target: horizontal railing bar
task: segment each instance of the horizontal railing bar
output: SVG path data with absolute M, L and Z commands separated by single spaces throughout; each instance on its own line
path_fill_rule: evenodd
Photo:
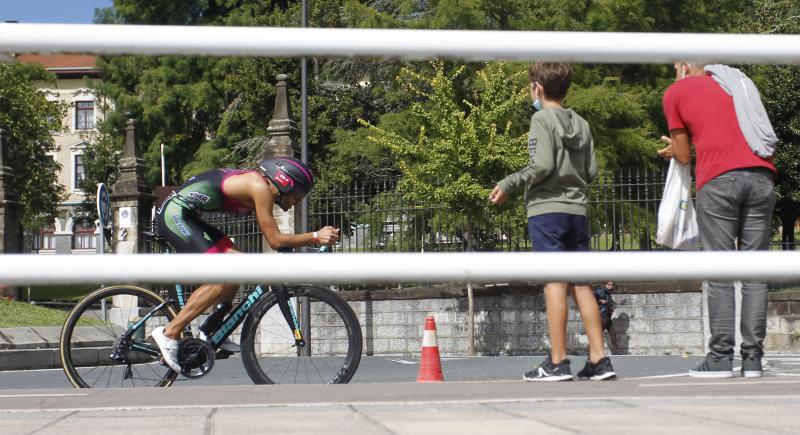
M 598 32 L 488 31 L 393 29 L 292 28 L 193 26 L 49 24 L 2 23 L 0 27 L 0 52 L 82 53 L 128 55 L 262 56 L 300 57 L 305 56 L 370 56 L 412 59 L 426 59 L 444 57 L 476 61 L 495 60 L 539 60 L 602 63 L 669 63 L 679 60 L 693 60 L 709 62 L 789 64 L 800 64 L 800 35 Z
M 0 264 L 0 283 L 8 285 L 39 285 L 97 283 L 165 283 L 169 282 L 192 283 L 260 283 L 285 282 L 327 284 L 335 283 L 352 284 L 382 282 L 528 282 L 604 280 L 610 276 L 620 281 L 633 280 L 699 280 L 706 279 L 729 280 L 784 280 L 800 278 L 800 252 L 749 251 L 745 252 L 656 252 L 484 253 L 423 253 L 253 254 L 225 255 L 183 254 L 160 255 L 156 254 L 84 256 L 3 255 Z

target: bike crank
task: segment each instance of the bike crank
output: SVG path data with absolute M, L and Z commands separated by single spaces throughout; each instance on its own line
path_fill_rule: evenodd
M 205 341 L 200 339 L 193 338 L 181 341 L 178 353 L 178 360 L 182 368 L 181 374 L 188 378 L 199 378 L 209 373 L 213 369 L 215 358 L 215 353 L 212 347 Z

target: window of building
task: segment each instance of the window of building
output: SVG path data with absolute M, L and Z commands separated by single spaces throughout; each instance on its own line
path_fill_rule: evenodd
M 73 176 L 73 189 L 78 191 L 81 187 L 81 185 L 84 180 L 86 175 L 85 170 L 84 162 L 82 154 L 74 154 L 74 160 L 73 169 L 74 167 Z
M 51 250 L 55 250 L 55 245 L 54 228 L 44 228 L 35 233 L 34 238 L 34 251 Z
M 73 238 L 72 249 L 96 249 L 95 226 L 93 220 L 86 218 L 78 218 L 73 228 Z
M 89 130 L 94 129 L 94 101 L 77 101 L 75 104 L 75 126 L 76 130 Z

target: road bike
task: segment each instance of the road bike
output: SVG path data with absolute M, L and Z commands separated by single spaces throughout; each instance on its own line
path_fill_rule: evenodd
M 248 375 L 255 384 L 348 383 L 359 366 L 363 343 L 359 321 L 349 304 L 331 289 L 299 284 L 255 285 L 229 314 L 225 308 L 213 312 L 198 329 L 208 331 L 204 341 L 191 325 L 184 330 L 179 350 L 180 374 L 188 378 L 198 378 L 206 375 L 212 370 L 215 360 L 231 357 L 231 353 L 219 348 L 221 344 L 241 326 L 241 358 Z M 156 291 L 132 285 L 114 285 L 94 291 L 79 302 L 69 314 L 62 329 L 59 346 L 62 365 L 68 379 L 76 387 L 83 388 L 169 387 L 180 375 L 164 364 L 158 347 L 150 336 L 152 330 L 171 321 L 185 304 L 183 287 L 177 283 L 164 297 Z M 157 235 L 150 233 L 145 235 L 166 247 L 166 242 Z

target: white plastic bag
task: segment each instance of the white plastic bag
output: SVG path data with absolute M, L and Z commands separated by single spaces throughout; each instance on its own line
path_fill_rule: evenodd
M 670 164 L 663 194 L 659 208 L 656 241 L 661 244 L 676 250 L 699 250 L 699 232 L 692 198 L 690 194 L 691 182 L 690 168 L 672 159 Z

